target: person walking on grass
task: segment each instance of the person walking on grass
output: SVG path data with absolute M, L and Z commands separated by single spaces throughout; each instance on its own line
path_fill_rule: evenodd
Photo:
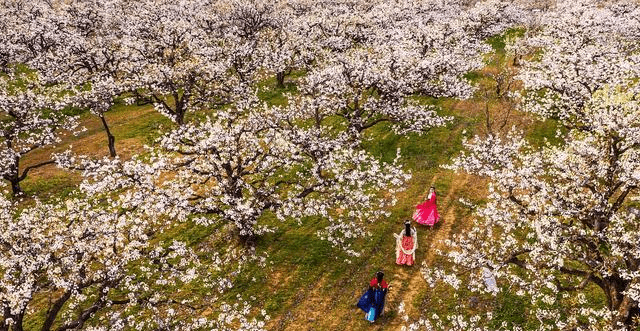
M 437 200 L 435 188 L 430 186 L 429 192 L 426 198 L 426 201 L 416 206 L 416 210 L 413 215 L 413 218 L 417 223 L 433 227 L 440 219 L 437 209 Z
M 398 234 L 393 233 L 396 240 L 396 264 L 401 265 L 405 265 L 412 266 L 415 261 L 415 251 L 417 248 L 417 232 L 415 228 L 416 227 L 412 228 L 409 219 L 404 223 L 405 229 Z
M 388 285 L 383 278 L 384 274 L 382 271 L 378 271 L 373 279 L 370 281 L 368 289 L 359 300 L 357 306 L 365 312 L 365 319 L 372 323 L 383 313 L 385 297 L 388 290 Z

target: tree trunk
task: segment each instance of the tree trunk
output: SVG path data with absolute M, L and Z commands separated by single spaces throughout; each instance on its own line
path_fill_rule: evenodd
M 283 88 L 285 87 L 284 83 L 285 77 L 285 73 L 282 71 L 276 73 L 277 87 L 279 88 Z
M 248 234 L 242 235 L 238 234 L 239 239 L 241 244 L 245 247 L 249 248 L 255 246 L 257 239 L 258 241 L 259 236 L 256 235 L 252 233 L 253 234 Z
M 485 116 L 485 124 L 488 134 L 493 135 L 492 126 L 490 116 L 489 105 L 488 96 L 484 96 L 488 99 L 485 100 L 485 110 L 484 108 Z
M 176 91 L 173 95 L 175 103 L 175 116 L 176 122 L 178 126 L 182 126 L 184 124 L 184 120 L 185 114 L 187 109 L 186 108 L 187 101 L 183 94 L 182 98 Z
M 17 156 L 13 159 L 13 163 L 10 167 L 10 173 L 5 175 L 4 179 L 8 180 L 11 184 L 12 192 L 14 198 L 24 193 L 20 185 L 19 167 L 20 161 L 19 157 Z
M 16 197 L 23 194 L 24 193 L 22 189 L 21 188 L 19 180 L 17 178 L 13 179 L 14 178 L 10 179 L 13 196 Z
M 176 113 L 176 124 L 177 122 L 178 126 L 182 126 L 184 123 L 184 116 L 185 116 L 184 112 L 181 111 Z
M 5 305 L 3 315 L 3 320 L 1 324 L 0 322 L 0 331 L 9 331 L 9 327 L 5 322 L 8 318 L 12 318 L 11 312 L 9 307 Z
M 107 123 L 103 113 L 100 113 L 100 118 L 108 138 L 108 145 L 110 153 L 110 157 L 114 158 L 117 156 L 115 146 L 115 138 L 110 131 L 109 127 Z
M 606 292 L 609 309 L 613 314 L 612 325 L 613 329 L 618 329 L 617 325 L 624 325 L 631 330 L 632 322 L 629 317 L 631 308 L 634 304 L 633 300 L 628 296 L 623 294 L 624 291 L 628 289 L 629 283 L 619 276 L 615 274 L 605 279 L 605 292 Z
M 15 316 L 14 315 L 15 318 L 14 323 L 12 327 L 12 331 L 23 331 L 23 325 L 24 311 L 22 311 L 22 312 Z
M 518 67 L 516 66 L 520 66 L 520 57 L 522 56 L 518 55 L 515 55 L 513 59 L 513 61 L 512 65 Z
M 624 297 L 619 306 L 613 320 L 613 326 L 615 330 L 616 325 L 625 325 L 629 329 L 631 329 L 633 322 L 629 317 L 630 309 L 632 306 L 633 302 L 628 296 L 624 296 Z
M 71 296 L 71 291 L 66 291 L 62 296 L 55 301 L 55 303 L 51 306 L 47 312 L 45 320 L 41 328 L 41 331 L 48 331 L 50 330 L 60 311 L 63 306 L 68 300 Z

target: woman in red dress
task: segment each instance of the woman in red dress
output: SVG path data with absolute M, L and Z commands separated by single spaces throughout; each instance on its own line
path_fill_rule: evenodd
M 413 265 L 415 260 L 415 251 L 417 247 L 417 232 L 415 228 L 411 229 L 410 221 L 405 221 L 405 229 L 399 234 L 394 234 L 396 241 L 396 263 L 400 265 Z
M 435 189 L 433 186 L 430 189 L 425 202 L 416 206 L 416 210 L 413 215 L 413 219 L 417 222 L 424 225 L 428 225 L 433 227 L 440 219 L 437 209 L 436 203 L 437 199 Z

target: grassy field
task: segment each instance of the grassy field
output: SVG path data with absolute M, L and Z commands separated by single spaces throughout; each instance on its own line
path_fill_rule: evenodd
M 420 264 L 441 265 L 446 263 L 435 254 L 435 250 L 443 247 L 441 241 L 475 225 L 470 209 L 458 202 L 459 197 L 476 202 L 483 202 L 487 182 L 483 179 L 464 174 L 456 174 L 439 166 L 449 163 L 462 149 L 462 138 L 486 133 L 486 106 L 488 101 L 491 115 L 499 116 L 503 105 L 498 101 L 475 98 L 464 101 L 445 99 L 423 100 L 441 107 L 441 114 L 454 116 L 454 120 L 445 127 L 433 129 L 422 135 L 397 136 L 390 132 L 388 125 L 378 125 L 367 133 L 373 138 L 364 145 L 367 150 L 384 161 L 392 161 L 398 147 L 402 152 L 402 164 L 414 174 L 405 191 L 398 195 L 399 203 L 390 209 L 391 215 L 388 219 L 372 220 L 370 226 L 371 237 L 357 243 L 356 248 L 364 253 L 359 257 L 350 257 L 316 237 L 316 232 L 324 227 L 321 219 L 301 219 L 302 227 L 295 221 L 279 223 L 276 231 L 263 236 L 257 242 L 256 253 L 268 256 L 265 264 L 253 263 L 235 280 L 235 286 L 224 294 L 224 299 L 232 302 L 238 294 L 255 297 L 253 305 L 265 309 L 271 317 L 268 330 L 400 330 L 404 322 L 397 308 L 403 302 L 410 322 L 437 313 L 444 316 L 450 313 L 470 314 L 492 310 L 496 327 L 503 321 L 531 329 L 536 327 L 528 313 L 526 301 L 506 291 L 495 297 L 490 296 L 478 297 L 478 304 L 470 308 L 468 294 L 463 290 L 457 294 L 445 286 L 429 287 L 420 271 Z M 159 132 L 174 125 L 150 107 L 118 106 L 105 114 L 116 140 L 116 148 L 121 158 L 125 159 L 144 151 L 143 145 L 153 143 Z M 433 185 L 437 188 L 439 209 L 442 221 L 433 228 L 418 226 L 417 266 L 409 267 L 395 265 L 395 241 L 392 234 L 402 230 L 404 220 L 411 218 L 415 205 L 422 201 L 428 188 Z M 107 138 L 97 117 L 83 112 L 81 121 L 86 130 L 77 136 L 68 135 L 56 148 L 33 152 L 22 166 L 26 166 L 47 158 L 52 151 L 59 152 L 71 147 L 75 153 L 99 157 L 108 156 Z M 28 196 L 51 197 L 64 196 L 74 189 L 80 180 L 79 175 L 49 165 L 33 171 L 22 185 Z M 364 320 L 363 314 L 355 305 L 376 270 L 383 270 L 392 288 L 388 296 L 385 315 L 373 325 Z M 217 249 L 221 249 L 224 240 L 213 235 L 219 229 L 184 223 L 162 236 L 166 239 L 179 239 L 199 248 L 207 258 Z M 552 122 L 539 122 L 514 111 L 506 128 L 514 127 L 525 129 L 530 140 L 540 142 L 555 135 L 556 125 Z M 284 89 L 269 89 L 260 96 L 274 105 L 283 102 L 282 92 L 295 91 L 295 86 L 290 84 Z M 215 314 L 215 303 L 206 303 L 207 295 L 203 293 L 197 304 L 211 308 L 202 310 L 203 315 Z M 491 84 L 480 73 L 473 78 L 481 85 Z M 202 290 L 197 286 L 185 292 L 192 291 L 198 296 Z M 265 87 L 269 87 L 275 82 L 267 81 Z

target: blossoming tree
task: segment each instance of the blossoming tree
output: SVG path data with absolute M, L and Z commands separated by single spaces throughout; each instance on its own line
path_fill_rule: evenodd
M 563 137 L 565 141 L 561 146 L 548 145 L 535 149 L 515 133 L 504 139 L 494 137 L 468 144 L 469 153 L 456 159 L 453 168 L 488 177 L 492 180 L 487 205 L 478 208 L 478 223 L 466 234 L 456 236 L 447 255 L 459 267 L 454 267 L 455 273 L 489 266 L 498 278 L 511 284 L 518 294 L 530 297 L 543 330 L 567 326 L 618 329 L 631 325 L 631 312 L 638 303 L 638 253 L 637 210 L 632 203 L 638 199 L 639 172 L 638 156 L 640 152 L 637 129 L 640 107 L 631 93 L 602 89 L 585 105 L 583 122 L 590 130 L 571 130 Z M 602 306 L 589 309 L 582 307 L 586 302 L 585 293 L 597 288 L 605 299 Z M 484 290 L 481 276 L 471 273 L 469 287 L 478 291 Z M 454 286 L 460 286 L 458 277 L 443 277 Z M 432 270 L 427 274 L 443 276 L 442 271 Z M 575 301 L 568 293 L 578 293 Z
M 60 110 L 70 102 L 63 97 L 57 97 L 54 93 L 60 93 L 41 84 L 27 75 L 13 74 L 0 78 L 0 138 L 2 143 L 0 147 L 0 174 L 4 180 L 10 182 L 13 194 L 18 195 L 22 193 L 20 182 L 24 180 L 31 170 L 54 163 L 53 159 L 47 159 L 24 166 L 21 162 L 25 156 L 35 150 L 42 149 L 60 142 L 63 135 L 76 129 L 78 125 L 78 117 L 65 115 Z
M 127 206 L 145 210 L 150 214 L 167 215 L 180 219 L 195 217 L 197 223 L 208 225 L 220 222 L 231 225 L 235 233 L 246 242 L 250 242 L 270 229 L 258 223 L 265 213 L 272 212 L 282 220 L 288 217 L 323 216 L 330 222 L 323 236 L 349 251 L 350 239 L 366 234 L 365 221 L 374 219 L 385 213 L 381 206 L 392 202 L 388 197 L 378 197 L 379 189 L 398 190 L 408 177 L 397 164 L 381 163 L 364 151 L 357 149 L 346 134 L 333 135 L 325 126 L 305 128 L 296 123 L 309 120 L 294 107 L 266 107 L 254 97 L 247 96 L 234 109 L 219 112 L 202 123 L 185 125 L 168 133 L 160 139 L 160 149 L 156 150 L 150 164 L 143 166 L 142 161 L 95 163 L 92 167 L 92 182 L 85 185 L 98 192 L 126 189 Z M 76 161 L 68 157 L 59 159 L 60 164 L 72 166 Z
M 173 224 L 148 217 L 134 209 L 125 209 L 118 199 L 110 199 L 105 195 L 87 195 L 77 191 L 73 196 L 63 201 L 44 203 L 37 201 L 31 206 L 19 205 L 0 195 L 0 222 L 4 230 L 0 236 L 0 308 L 2 312 L 0 330 L 23 330 L 34 325 L 43 330 L 95 329 L 100 330 L 124 330 L 132 326 L 140 329 L 167 328 L 183 330 L 219 329 L 263 330 L 264 322 L 248 315 L 253 311 L 250 303 L 243 301 L 233 304 L 220 303 L 221 311 L 213 319 L 200 315 L 208 307 L 192 302 L 193 294 L 182 290 L 184 286 L 197 280 L 213 294 L 201 300 L 216 301 L 218 295 L 231 286 L 205 279 L 201 276 L 214 274 L 223 264 L 235 263 L 218 259 L 220 264 L 209 262 L 204 267 L 195 251 L 182 242 L 171 240 L 158 244 L 156 234 Z M 95 328 L 90 325 L 103 325 Z
M 529 34 L 522 46 L 543 53 L 542 57 L 523 62 L 523 69 L 520 76 L 526 90 L 525 103 L 526 110 L 544 117 L 561 116 L 566 117 L 579 116 L 584 103 L 588 101 L 593 93 L 608 84 L 624 84 L 629 78 L 637 76 L 640 69 L 640 63 L 637 55 L 637 38 L 632 32 L 638 15 L 637 11 L 625 11 L 615 5 L 609 6 L 598 6 L 589 0 L 576 2 L 561 2 L 558 9 L 542 15 L 539 23 L 542 27 Z M 569 124 L 566 119 L 564 123 Z

